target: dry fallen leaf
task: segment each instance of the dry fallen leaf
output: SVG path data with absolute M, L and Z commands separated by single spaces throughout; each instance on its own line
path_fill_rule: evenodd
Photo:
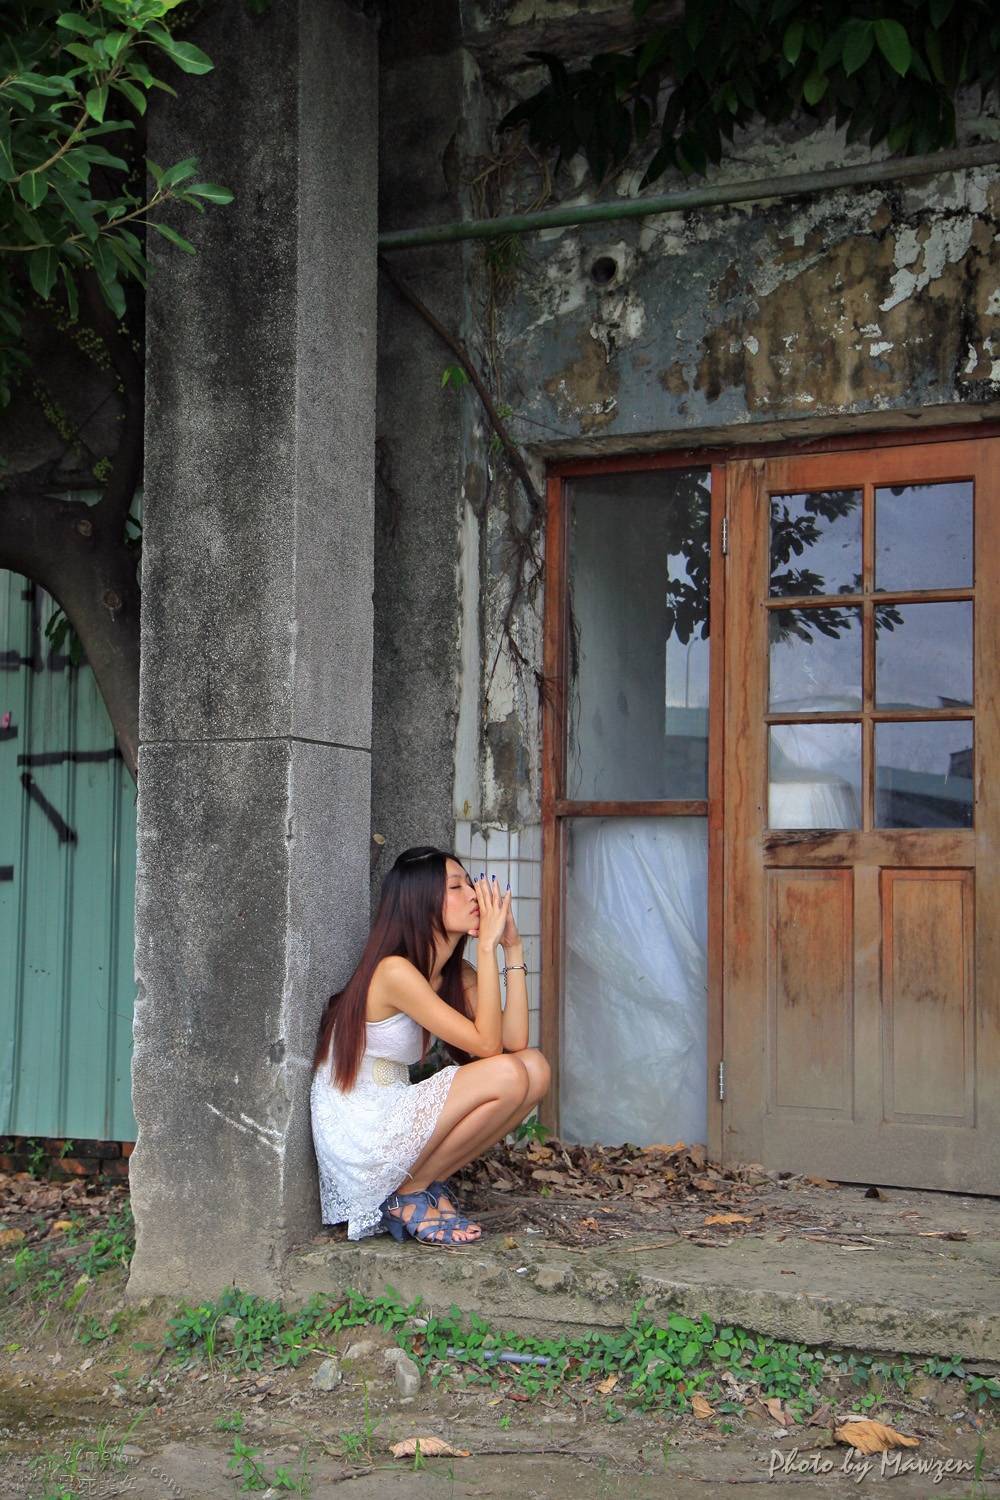
M 811 1185 L 823 1189 L 836 1190 L 840 1186 L 836 1183 L 822 1177 L 812 1176 L 806 1176 L 805 1181 Z
M 748 1216 L 736 1213 L 720 1213 L 706 1216 L 703 1220 L 703 1225 L 730 1225 L 739 1223 L 750 1224 L 753 1220 Z
M 447 1456 L 458 1457 L 470 1457 L 469 1450 L 456 1450 L 445 1440 L 432 1436 L 406 1438 L 390 1446 L 391 1455 L 396 1458 L 408 1458 L 415 1457 L 418 1445 L 422 1456 L 427 1457 Z
M 609 1395 L 619 1381 L 619 1372 L 614 1372 L 599 1383 L 596 1389 L 603 1395 Z
M 23 1242 L 26 1237 L 25 1230 L 15 1228 L 0 1230 L 0 1249 Z
M 707 1399 L 697 1392 L 691 1399 L 691 1403 L 693 1414 L 700 1420 L 704 1420 L 715 1414 L 714 1409 L 707 1400 Z
M 869 1455 L 898 1447 L 915 1447 L 919 1445 L 919 1439 L 899 1433 L 887 1425 L 871 1420 L 865 1419 L 859 1421 L 849 1422 L 835 1428 L 834 1436 L 838 1441 L 853 1447 L 860 1453 Z
M 966 1231 L 953 1230 L 949 1231 L 917 1231 L 918 1237 L 928 1237 L 939 1238 L 951 1241 L 958 1241 L 965 1240 L 969 1237 Z
M 762 1399 L 761 1403 L 773 1419 L 781 1425 L 789 1426 L 791 1419 L 785 1411 L 780 1398 L 775 1397 Z
M 685 1149 L 685 1142 L 680 1140 L 672 1144 L 653 1144 L 641 1148 L 642 1154 L 652 1154 L 656 1153 L 660 1154 L 671 1155 Z
M 62 1232 L 72 1228 L 72 1220 L 60 1219 L 52 1222 L 51 1229 L 52 1232 Z

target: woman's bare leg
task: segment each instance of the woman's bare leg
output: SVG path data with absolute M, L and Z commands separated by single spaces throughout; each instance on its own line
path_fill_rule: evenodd
M 422 1192 L 438 1177 L 438 1151 L 445 1141 L 450 1141 L 449 1156 L 466 1153 L 466 1159 L 477 1153 L 473 1145 L 484 1136 L 497 1134 L 506 1119 L 518 1108 L 528 1092 L 528 1072 L 513 1054 L 504 1054 L 493 1058 L 477 1060 L 458 1069 L 434 1131 L 424 1150 L 414 1163 L 403 1189 L 408 1193 Z M 478 1238 L 481 1232 L 478 1225 L 466 1232 L 456 1231 L 456 1237 L 462 1241 Z M 401 1214 L 405 1221 L 413 1214 L 411 1208 Z M 432 1219 L 438 1215 L 433 1207 L 425 1217 Z
M 527 1073 L 528 1085 L 525 1095 L 511 1113 L 498 1124 L 494 1120 L 476 1137 L 458 1136 L 455 1131 L 449 1132 L 438 1144 L 430 1158 L 424 1153 L 420 1163 L 424 1172 L 430 1172 L 429 1181 L 442 1180 L 473 1160 L 502 1139 L 526 1117 L 548 1090 L 551 1075 L 548 1063 L 536 1048 L 505 1055 L 517 1059 Z M 444 1212 L 454 1211 L 454 1204 L 443 1196 L 439 1201 Z

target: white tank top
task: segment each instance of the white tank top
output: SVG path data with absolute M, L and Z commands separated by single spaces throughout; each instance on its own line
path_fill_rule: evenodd
M 403 1011 L 378 1022 L 366 1022 L 366 1056 L 381 1057 L 407 1064 L 419 1062 L 423 1048 L 423 1031 L 417 1022 Z

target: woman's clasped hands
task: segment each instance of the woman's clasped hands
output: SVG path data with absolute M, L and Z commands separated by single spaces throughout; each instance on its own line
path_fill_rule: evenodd
M 511 893 L 509 889 L 503 894 L 495 877 L 491 879 L 481 877 L 474 885 L 479 907 L 479 922 L 478 939 L 480 946 L 492 948 L 499 944 L 509 922 L 511 905 Z

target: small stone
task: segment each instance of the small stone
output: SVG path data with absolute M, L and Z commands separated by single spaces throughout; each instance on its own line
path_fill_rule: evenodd
M 378 1345 L 374 1340 L 363 1339 L 350 1344 L 343 1357 L 352 1360 L 358 1360 L 368 1358 L 377 1351 Z
M 328 1358 L 323 1360 L 311 1378 L 311 1384 L 316 1390 L 329 1391 L 335 1388 L 341 1381 L 343 1377 L 339 1364 L 335 1358 Z
M 397 1346 L 391 1346 L 386 1348 L 382 1351 L 381 1362 L 383 1367 L 387 1370 L 393 1369 L 401 1358 L 406 1358 L 405 1352 Z
M 232 1315 L 226 1315 L 218 1320 L 217 1327 L 222 1332 L 231 1336 L 237 1327 L 238 1321 L 236 1317 Z
M 402 1398 L 413 1398 L 418 1394 L 421 1384 L 421 1371 L 414 1361 L 400 1351 L 401 1356 L 395 1363 L 394 1377 L 397 1390 Z
M 567 1286 L 571 1278 L 570 1268 L 564 1264 L 552 1263 L 542 1265 L 538 1267 L 533 1278 L 534 1284 L 539 1291 L 551 1293 L 562 1289 Z

